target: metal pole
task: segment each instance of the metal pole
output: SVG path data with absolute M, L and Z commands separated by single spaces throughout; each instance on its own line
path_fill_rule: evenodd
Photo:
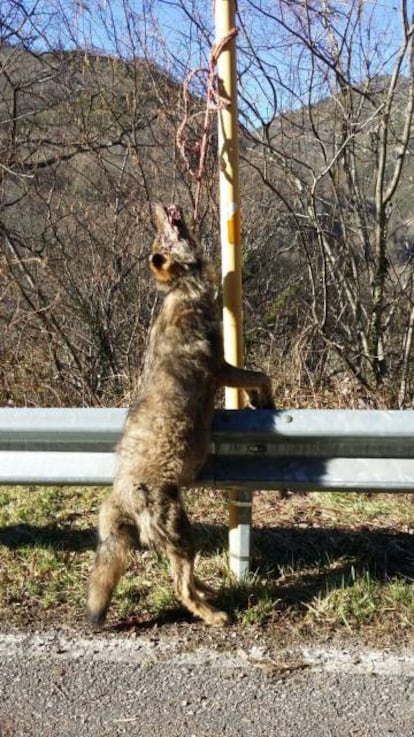
M 220 44 L 224 39 L 228 38 L 217 59 L 218 88 L 220 104 L 218 115 L 218 139 L 222 273 L 223 301 L 223 332 L 225 357 L 228 362 L 236 366 L 243 366 L 243 336 L 241 262 L 240 204 L 239 181 L 239 158 L 237 90 L 236 44 L 235 35 L 230 35 L 235 28 L 236 16 L 236 0 L 215 0 L 216 43 Z M 229 492 L 229 544 L 230 568 L 238 579 L 245 577 L 249 569 L 252 493 L 249 491 L 234 489 Z M 229 409 L 239 409 L 242 405 L 240 391 L 233 388 L 225 388 L 225 406 Z

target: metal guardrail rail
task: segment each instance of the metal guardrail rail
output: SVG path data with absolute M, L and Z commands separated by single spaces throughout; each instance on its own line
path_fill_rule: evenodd
M 239 579 L 249 570 L 252 493 L 253 489 L 266 489 L 372 491 L 414 491 L 414 411 L 296 410 L 289 411 L 243 410 L 222 410 L 216 412 L 213 425 L 210 455 L 195 484 L 231 490 L 229 503 L 238 507 L 237 526 L 229 529 L 229 551 L 231 568 Z M 24 409 L 0 408 L 0 484 L 47 485 L 108 485 L 112 483 L 116 462 L 114 448 L 121 434 L 127 409 Z
M 216 412 L 213 426 L 211 453 L 197 480 L 197 485 L 221 488 L 320 490 L 379 491 L 414 491 L 414 411 L 350 410 L 294 410 L 290 411 L 246 410 L 221 410 Z M 4 408 L 0 410 L 0 484 L 70 484 L 88 485 L 112 484 L 115 468 L 114 447 L 121 434 L 126 415 L 125 409 L 77 408 L 46 409 Z

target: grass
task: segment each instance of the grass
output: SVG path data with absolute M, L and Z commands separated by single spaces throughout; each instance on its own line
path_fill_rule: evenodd
M 282 500 L 274 493 L 260 492 L 255 495 L 252 573 L 240 586 L 230 575 L 227 565 L 227 509 L 225 495 L 207 490 L 194 490 L 188 493 L 188 507 L 195 525 L 200 554 L 197 563 L 197 574 L 216 590 L 216 604 L 233 613 L 234 625 L 240 633 L 257 629 L 273 638 L 285 640 L 293 636 L 325 638 L 337 633 L 363 635 L 371 640 L 410 641 L 414 635 L 414 498 L 409 495 L 307 494 Z M 0 489 L 0 629 L 55 626 L 83 629 L 86 584 L 95 551 L 97 510 L 108 490 L 100 488 L 77 488 L 12 487 Z M 145 626 L 169 627 L 181 621 L 192 622 L 191 618 L 174 598 L 166 561 L 153 551 L 133 551 L 130 566 L 115 595 L 109 618 L 109 629 L 128 629 Z

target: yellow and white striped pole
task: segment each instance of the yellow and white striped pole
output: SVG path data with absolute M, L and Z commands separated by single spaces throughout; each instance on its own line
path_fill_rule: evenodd
M 229 39 L 223 45 L 217 59 L 217 74 L 219 99 L 218 128 L 219 184 L 220 189 L 221 243 L 223 299 L 223 330 L 225 358 L 231 364 L 239 367 L 243 366 L 243 329 L 242 306 L 241 253 L 238 122 L 237 93 L 236 41 L 234 32 L 236 20 L 236 0 L 215 0 L 216 44 L 220 46 L 224 39 Z M 248 491 L 236 489 L 229 492 L 229 542 L 230 568 L 239 579 L 244 578 L 249 568 L 252 494 Z M 239 409 L 241 405 L 241 395 L 239 389 L 225 388 L 225 406 L 229 409 Z

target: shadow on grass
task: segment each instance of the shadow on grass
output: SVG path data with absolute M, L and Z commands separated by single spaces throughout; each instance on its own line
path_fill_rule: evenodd
M 97 537 L 95 528 L 78 529 L 64 526 L 59 527 L 53 524 L 43 526 L 39 526 L 24 523 L 20 524 L 7 526 L 0 528 L 0 544 L 11 549 L 17 549 L 27 547 L 40 547 L 49 548 L 71 552 L 82 552 L 96 547 Z
M 234 606 L 240 611 L 260 600 L 278 601 L 277 611 L 286 611 L 293 607 L 297 612 L 306 610 L 306 605 L 320 595 L 324 596 L 326 592 L 350 587 L 359 579 L 365 576 L 373 582 L 385 582 L 397 579 L 414 581 L 414 536 L 391 530 L 345 530 L 338 528 L 272 528 L 254 530 L 253 535 L 251 571 L 255 574 L 251 583 L 243 587 L 229 587 L 221 592 L 217 601 L 219 606 L 229 610 Z
M 295 570 L 332 567 L 335 562 L 347 561 L 348 565 L 367 567 L 373 577 L 384 578 L 395 576 L 414 578 L 414 535 L 392 530 L 343 529 L 335 527 L 319 528 L 272 527 L 253 531 L 253 553 L 252 568 L 264 571 L 274 568 L 291 568 Z
M 227 610 L 243 610 L 254 600 L 266 595 L 271 600 L 280 602 L 279 609 L 287 610 L 292 606 L 303 609 L 314 597 L 336 588 L 350 586 L 358 576 L 368 573 L 371 580 L 384 581 L 391 578 L 414 579 L 414 536 L 391 530 L 345 530 L 333 527 L 323 528 L 268 527 L 253 530 L 252 541 L 252 571 L 256 574 L 248 584 L 243 586 L 226 583 L 214 598 L 217 606 Z M 49 525 L 40 527 L 24 524 L 0 528 L 0 545 L 15 549 L 26 547 L 46 547 L 58 550 L 79 552 L 96 549 L 96 532 L 94 528 L 79 529 Z M 212 555 L 227 545 L 227 528 L 223 525 L 194 524 L 197 546 L 205 556 Z M 179 605 L 153 617 L 138 616 L 136 621 L 119 622 L 116 628 L 144 627 L 153 625 L 156 620 L 160 624 L 192 620 L 191 616 Z
M 319 596 L 335 590 L 351 587 L 358 579 L 367 575 L 370 581 L 385 582 L 397 579 L 413 581 L 414 575 L 414 536 L 402 532 L 362 530 L 356 532 L 337 528 L 319 529 L 266 528 L 253 531 L 252 578 L 242 585 L 225 581 L 222 587 L 216 583 L 217 593 L 209 598 L 215 606 L 228 612 L 235 619 L 257 605 L 251 621 L 260 622 L 279 617 L 283 613 L 295 613 L 299 618 L 308 611 L 308 606 Z M 121 631 L 135 627 L 140 630 L 175 623 L 194 622 L 193 617 L 178 604 L 153 615 L 140 615 L 118 622 L 110 628 Z M 203 527 L 201 531 L 201 540 L 208 532 L 208 544 L 199 546 L 204 553 L 217 551 L 227 534 L 226 527 Z
M 267 527 L 258 529 L 253 528 L 252 541 L 252 570 L 264 574 L 279 575 L 279 569 L 288 567 L 296 570 L 312 567 L 322 568 L 344 559 L 369 566 L 371 573 L 382 578 L 400 575 L 414 579 L 414 535 L 390 530 L 345 530 L 335 527 L 323 528 Z M 74 552 L 96 549 L 97 533 L 94 527 L 82 529 L 52 524 L 39 526 L 23 523 L 0 528 L 0 545 L 13 549 L 24 547 L 45 547 Z M 228 531 L 226 525 L 194 524 L 197 548 L 207 557 L 226 547 Z
M 112 623 L 106 625 L 105 629 L 112 632 L 128 632 L 135 628 L 144 631 L 147 629 L 151 630 L 156 626 L 158 627 L 185 623 L 186 624 L 194 624 L 194 617 L 190 612 L 177 602 L 177 605 L 168 607 L 156 614 L 139 613 L 139 606 L 137 615 L 130 616 Z

